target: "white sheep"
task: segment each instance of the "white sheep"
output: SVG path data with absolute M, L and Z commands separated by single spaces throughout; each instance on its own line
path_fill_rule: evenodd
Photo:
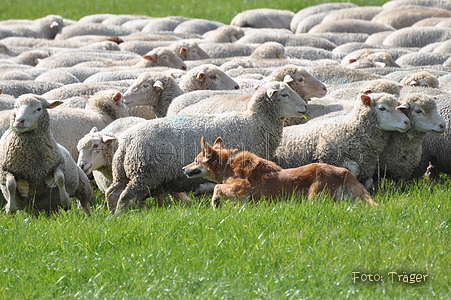
M 290 23 L 290 28 L 292 32 L 296 32 L 299 23 L 306 18 L 312 15 L 322 13 L 329 13 L 335 10 L 339 10 L 348 8 L 357 7 L 357 5 L 353 3 L 321 3 L 321 4 L 310 6 L 302 9 L 297 12 L 293 17 Z
M 148 64 L 137 65 L 137 67 L 149 67 L 162 66 L 179 69 L 185 70 L 187 69 L 186 65 L 182 60 L 171 48 L 167 47 L 159 47 L 152 50 L 142 57 L 150 63 Z
M 398 30 L 404 28 L 409 27 L 415 23 L 423 19 L 433 17 L 451 17 L 451 11 L 444 9 L 436 8 L 432 7 L 409 5 L 405 5 L 407 6 L 397 8 L 389 9 L 384 9 L 379 13 L 373 17 L 372 22 L 383 24 L 390 26 Z
M 16 108 L 11 115 L 11 129 L 4 133 L 0 141 L 0 187 L 7 201 L 6 212 L 10 214 L 15 212 L 19 209 L 45 211 L 50 212 L 55 210 L 59 207 L 66 209 L 71 206 L 70 197 L 76 196 L 86 213 L 90 213 L 90 203 L 93 197 L 93 192 L 88 179 L 65 149 L 58 144 L 52 136 L 50 128 L 50 120 L 47 109 L 54 107 L 58 103 L 48 101 L 41 97 L 29 94 L 17 98 Z
M 148 73 L 150 72 L 141 74 L 131 86 L 127 90 L 124 94 L 124 102 L 128 107 L 132 107 L 145 105 L 151 107 L 156 117 L 162 117 L 166 116 L 168 108 L 173 99 L 184 93 L 180 88 L 176 81 L 172 77 L 157 73 Z
M 209 43 L 206 42 L 199 45 L 206 54 L 211 58 L 219 58 L 240 57 L 247 56 L 251 55 L 257 46 L 240 44 L 234 43 Z
M 219 27 L 224 25 L 224 24 L 220 22 L 203 19 L 192 19 L 185 21 L 176 26 L 173 31 L 174 33 L 189 34 L 202 35 L 207 32 L 215 29 Z
M 62 84 L 54 82 L 42 82 L 31 80 L 4 80 L 0 82 L 0 87 L 3 91 L 4 95 L 5 94 L 11 95 L 17 98 L 21 95 L 32 93 L 30 94 L 41 95 L 55 89 L 63 86 Z
M 329 13 L 322 21 L 323 24 L 330 21 L 334 21 L 342 19 L 357 19 L 371 21 L 375 15 L 382 11 L 384 9 L 379 6 L 364 6 L 360 7 L 355 7 L 344 9 L 336 10 Z
M 310 34 L 326 32 L 335 32 L 358 33 L 362 33 L 371 34 L 379 32 L 388 31 L 395 31 L 395 29 L 391 26 L 375 22 L 365 20 L 351 19 L 339 19 L 341 20 L 329 21 L 325 23 L 323 22 L 311 28 L 308 32 Z
M 316 162 L 322 162 L 348 168 L 368 189 L 372 184 L 372 177 L 377 169 L 378 158 L 387 144 L 389 137 L 388 131 L 406 132 L 410 127 L 410 120 L 398 109 L 399 103 L 395 96 L 384 93 L 378 93 L 367 95 L 358 95 L 354 108 L 350 113 L 332 118 L 317 120 L 313 119 L 305 124 L 284 127 L 282 140 L 274 155 L 273 160 L 284 168 L 289 168 Z
M 190 60 L 201 60 L 210 58 L 210 56 L 200 47 L 196 41 L 188 40 L 183 40 L 169 45 L 169 49 L 170 47 L 183 61 Z
M 445 63 L 447 59 L 451 58 L 451 55 L 447 53 L 439 53 L 417 52 L 411 52 L 413 53 L 408 53 L 395 60 L 397 64 L 403 67 L 415 67 L 422 66 L 441 65 Z
M 253 59 L 285 59 L 288 57 L 284 54 L 285 52 L 285 47 L 281 44 L 277 42 L 265 42 L 257 47 L 252 53 L 250 56 Z
M 221 26 L 214 30 L 204 33 L 202 37 L 208 42 L 213 43 L 233 43 L 235 42 L 244 36 L 244 33 L 243 29 L 237 26 L 231 25 L 223 25 L 225 26 Z
M 439 42 L 444 41 L 451 39 L 451 31 L 450 29 L 434 27 L 407 27 L 395 31 L 388 35 L 383 41 L 382 45 L 386 46 L 395 47 L 423 47 L 431 43 Z
M 400 83 L 403 85 L 415 86 L 424 87 L 438 88 L 439 86 L 439 82 L 436 76 L 427 71 L 422 71 L 418 72 L 410 73 L 403 77 Z
M 168 32 L 172 31 L 180 24 L 185 21 L 189 20 L 189 18 L 179 17 L 170 16 L 168 17 L 154 18 L 149 20 L 145 25 L 140 31 L 144 33 L 152 33 L 163 32 L 168 31 Z
M 443 118 L 439 115 L 434 98 L 418 93 L 412 93 L 402 98 L 402 111 L 407 115 L 411 122 L 411 128 L 406 133 L 394 132 L 390 133 L 390 137 L 386 147 L 379 158 L 378 175 L 396 180 L 408 180 L 412 178 L 412 172 L 420 164 L 422 150 L 421 147 L 424 136 L 427 132 L 444 133 L 446 129 L 446 124 Z
M 200 66 L 193 68 L 186 73 L 182 78 L 179 84 L 180 88 L 185 92 L 197 90 L 226 90 L 239 89 L 239 85 L 231 78 L 226 74 L 218 67 L 214 65 L 210 64 L 204 64 Z
M 137 32 L 129 28 L 122 27 L 122 26 L 102 24 L 100 23 L 85 23 L 75 22 L 77 23 L 62 28 L 61 32 L 55 36 L 55 40 L 66 40 L 72 37 L 77 36 L 91 35 L 106 36 L 124 36 Z
M 230 25 L 233 25 L 241 27 L 264 28 L 281 28 L 290 29 L 290 25 L 291 21 L 295 14 L 293 11 L 286 10 L 263 8 L 256 9 L 246 10 L 239 13 L 231 19 Z
M 48 16 L 28 22 L 20 22 L 20 20 L 15 20 L 3 21 L 1 25 L 0 34 L 1 39 L 8 37 L 27 37 L 47 39 L 52 39 L 61 31 L 65 24 L 64 23 L 65 20 L 59 15 L 48 15 Z
M 141 201 L 153 190 L 162 186 L 173 189 L 181 188 L 184 182 L 190 185 L 184 177 L 182 169 L 198 152 L 198 141 L 203 136 L 208 140 L 212 140 L 220 135 L 232 143 L 230 146 L 249 150 L 263 157 L 271 156 L 279 143 L 283 125 L 282 117 L 301 116 L 306 110 L 306 104 L 286 83 L 274 82 L 255 93 L 253 99 L 249 104 L 248 110 L 240 113 L 229 113 L 217 115 L 200 115 L 192 116 L 180 115 L 152 120 L 139 124 L 124 132 L 113 160 L 113 182 L 106 192 L 107 201 L 110 211 L 126 209 L 130 206 L 131 201 Z

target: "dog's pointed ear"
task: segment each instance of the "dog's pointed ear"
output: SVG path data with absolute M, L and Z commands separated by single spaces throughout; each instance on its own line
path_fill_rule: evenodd
M 208 159 L 211 158 L 211 157 L 213 153 L 213 149 L 205 140 L 203 136 L 201 139 L 201 141 L 202 153 L 204 157 Z
M 221 137 L 218 137 L 215 141 L 213 145 L 213 148 L 224 148 L 223 143 L 223 141 Z

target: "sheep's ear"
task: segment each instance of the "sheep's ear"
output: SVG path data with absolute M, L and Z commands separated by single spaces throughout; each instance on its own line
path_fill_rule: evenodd
M 371 97 L 367 95 L 363 94 L 362 96 L 361 94 L 361 99 L 363 104 L 366 106 L 371 106 Z
M 277 91 L 278 90 L 274 89 L 268 88 L 270 89 L 267 89 L 266 93 L 270 99 L 274 94 L 278 93 L 277 92 Z
M 413 80 L 408 84 L 411 86 L 417 86 L 418 84 L 419 83 L 415 80 Z
M 154 90 L 158 92 L 159 91 L 164 90 L 164 84 L 159 80 L 157 80 L 153 85 Z
M 90 131 L 89 133 L 92 134 L 90 133 L 94 133 L 98 132 L 98 131 L 97 127 L 93 127 Z
M 181 47 L 179 53 L 179 54 L 183 54 L 187 52 L 188 50 L 188 48 L 186 47 Z
M 205 76 L 206 78 L 206 73 L 204 72 L 199 72 L 196 77 L 197 80 L 204 80 Z
M 157 55 L 155 54 L 147 54 L 143 56 L 141 56 L 145 59 L 151 61 L 156 61 L 157 59 Z
M 106 135 L 102 135 L 102 141 L 103 143 L 108 144 L 116 141 L 117 139 L 118 138 Z
M 410 105 L 408 103 L 404 103 L 396 107 L 397 110 L 402 110 L 400 111 L 405 110 L 406 110 L 410 108 Z
M 113 99 L 112 97 L 113 102 L 117 103 L 118 102 L 122 99 L 122 94 L 119 92 L 117 92 L 113 97 Z
M 401 89 L 404 87 L 402 85 L 398 85 L 398 88 Z
M 373 65 L 376 67 L 386 67 L 386 64 L 382 62 L 373 62 Z
M 283 82 L 286 83 L 293 82 L 294 80 L 291 75 L 288 75 L 288 74 L 284 76 Z
M 50 28 L 52 29 L 58 27 L 59 27 L 59 23 L 55 21 L 54 21 L 50 24 Z
M 213 145 L 213 148 L 221 148 L 225 147 L 223 145 L 223 141 L 221 137 L 218 137 L 215 141 Z
M 349 62 L 351 64 L 356 62 L 358 60 L 356 59 L 349 59 L 348 63 Z
M 372 90 L 370 89 L 366 89 L 368 90 L 364 90 L 362 93 L 362 94 L 367 95 L 372 93 Z
M 45 108 L 50 109 L 51 109 L 56 107 L 64 103 L 63 101 L 59 100 L 55 100 L 51 101 L 47 100 L 47 107 Z
M 3 91 L 0 87 L 0 94 L 4 93 L 3 92 Z

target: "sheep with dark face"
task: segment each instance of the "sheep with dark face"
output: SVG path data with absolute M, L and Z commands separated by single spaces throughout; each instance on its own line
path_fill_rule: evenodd
M 17 99 L 14 110 L 11 115 L 11 128 L 4 133 L 0 141 L 0 187 L 7 201 L 6 212 L 13 213 L 20 209 L 32 211 L 54 211 L 61 207 L 67 210 L 71 205 L 70 196 L 76 196 L 86 213 L 90 213 L 90 202 L 93 196 L 93 191 L 87 177 L 77 165 L 67 150 L 55 141 L 50 130 L 50 119 L 47 109 L 54 107 L 58 102 L 49 102 L 43 98 L 32 94 L 26 94 Z

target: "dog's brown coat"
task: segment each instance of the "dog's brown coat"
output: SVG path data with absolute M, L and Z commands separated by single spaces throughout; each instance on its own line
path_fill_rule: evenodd
M 215 206 L 220 199 L 237 199 L 244 201 L 250 196 L 257 200 L 263 197 L 274 199 L 278 197 L 286 198 L 292 195 L 299 195 L 306 196 L 309 202 L 321 193 L 326 193 L 333 197 L 335 201 L 339 201 L 346 195 L 354 199 L 360 198 L 370 204 L 377 205 L 364 187 L 348 169 L 326 164 L 315 163 L 295 168 L 284 169 L 273 162 L 263 159 L 248 151 L 242 151 L 237 153 L 238 149 L 224 149 L 222 139 L 218 138 L 212 147 L 202 137 L 201 141 L 202 151 L 193 162 L 183 168 L 188 177 L 204 177 L 218 183 L 215 187 L 211 205 Z

